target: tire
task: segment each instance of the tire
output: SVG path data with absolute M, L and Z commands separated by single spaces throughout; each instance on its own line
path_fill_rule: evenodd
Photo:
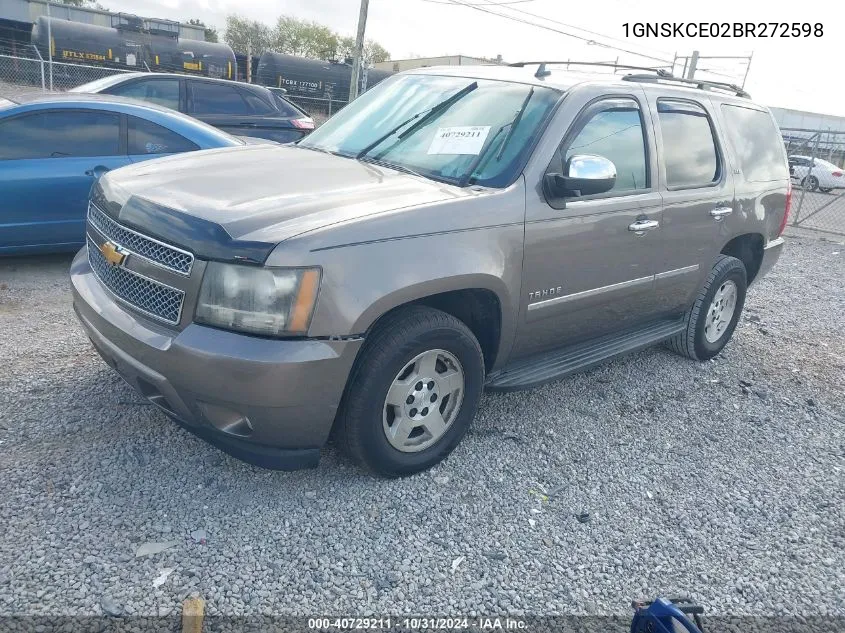
M 338 423 L 337 438 L 339 447 L 357 462 L 375 473 L 389 477 L 405 476 L 427 469 L 444 459 L 462 439 L 475 415 L 484 384 L 485 369 L 482 351 L 477 339 L 463 322 L 445 312 L 422 306 L 408 306 L 384 317 L 367 339 L 349 379 Z M 458 385 L 458 373 L 463 373 L 460 391 L 449 392 L 451 385 Z M 423 366 L 433 358 L 435 370 L 433 374 Z M 439 415 L 445 424 L 428 426 Z M 398 403 L 389 405 L 387 398 Z M 410 435 L 404 432 L 413 426 Z
M 831 192 L 833 188 L 831 188 L 819 187 L 819 191 L 826 194 Z
M 733 257 L 720 255 L 699 292 L 692 306 L 685 315 L 686 329 L 667 342 L 669 348 L 678 354 L 694 360 L 705 361 L 719 354 L 730 339 L 740 318 L 747 291 L 747 275 L 745 267 L 741 261 Z M 736 293 L 732 313 L 729 320 L 721 320 L 722 327 L 718 327 L 710 317 L 714 309 L 718 312 L 720 308 L 714 306 L 714 299 L 718 293 L 724 302 L 729 293 L 732 285 Z M 720 315 L 727 317 L 723 310 Z
M 819 184 L 817 177 L 810 175 L 812 176 L 804 177 L 801 181 L 801 187 L 811 191 L 817 191 Z

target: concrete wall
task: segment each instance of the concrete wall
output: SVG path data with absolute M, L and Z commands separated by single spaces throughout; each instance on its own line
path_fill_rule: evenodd
M 839 117 L 795 110 L 771 107 L 771 110 L 781 128 L 798 128 L 810 130 L 819 130 L 837 132 L 845 132 L 845 117 Z
M 415 68 L 435 66 L 466 65 L 472 65 L 493 64 L 497 61 L 481 58 L 458 55 L 452 55 L 450 56 L 443 56 L 423 58 L 417 58 L 398 60 L 391 60 L 384 62 L 377 63 L 373 66 L 377 69 L 392 72 L 399 72 Z

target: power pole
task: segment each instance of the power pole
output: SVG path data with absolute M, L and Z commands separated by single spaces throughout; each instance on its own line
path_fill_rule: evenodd
M 49 0 L 46 5 L 47 13 L 48 35 L 49 81 L 49 87 L 50 91 L 53 91 L 53 47 L 54 47 L 51 29 L 51 24 L 52 20 Z
M 686 78 L 692 80 L 697 68 L 697 64 L 699 57 L 699 51 L 694 50 L 690 59 L 689 65 Z
M 355 47 L 353 55 L 353 60 L 349 92 L 349 100 L 350 102 L 358 96 L 359 88 L 359 76 L 362 60 L 369 0 L 361 0 L 359 17 Z

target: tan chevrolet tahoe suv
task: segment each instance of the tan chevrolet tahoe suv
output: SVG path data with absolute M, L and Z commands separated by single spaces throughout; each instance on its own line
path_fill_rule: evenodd
M 791 196 L 787 160 L 773 116 L 735 86 L 682 80 L 645 70 L 623 75 L 563 71 L 553 64 L 428 68 L 398 74 L 367 92 L 298 144 L 201 151 L 139 164 L 106 174 L 91 192 L 86 245 L 71 268 L 75 311 L 98 352 L 131 386 L 181 424 L 234 455 L 271 468 L 314 467 L 330 432 L 354 460 L 388 477 L 418 472 L 442 460 L 460 441 L 474 417 L 482 391 L 527 388 L 583 370 L 616 356 L 662 342 L 693 360 L 703 361 L 721 352 L 737 325 L 749 285 L 768 271 L 779 256 Z

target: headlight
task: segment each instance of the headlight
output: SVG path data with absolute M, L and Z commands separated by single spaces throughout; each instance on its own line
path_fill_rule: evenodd
M 307 332 L 315 304 L 320 282 L 320 269 L 264 268 L 209 262 L 204 275 L 194 321 L 228 329 L 268 336 L 301 335 Z

